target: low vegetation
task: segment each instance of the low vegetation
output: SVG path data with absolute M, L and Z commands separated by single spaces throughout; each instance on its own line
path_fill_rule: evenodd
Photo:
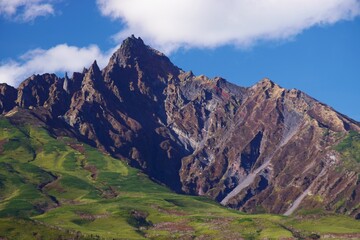
M 355 162 L 360 163 L 360 134 L 354 131 L 350 131 L 350 132 L 345 138 L 345 139 L 338 144 L 335 149 L 339 152 L 347 159 L 357 161 Z
M 316 218 L 303 216 L 299 218 L 263 214 L 250 215 L 225 208 L 207 198 L 175 194 L 165 187 L 153 182 L 143 173 L 130 167 L 126 163 L 108 156 L 89 146 L 67 137 L 54 138 L 45 129 L 29 126 L 14 126 L 2 117 L 0 121 L 0 239 L 160 239 L 241 239 L 269 239 L 317 237 L 321 235 L 337 236 L 335 237 L 360 235 L 360 222 L 344 216 L 332 215 L 325 215 Z
M 350 131 L 341 142 L 336 145 L 334 149 L 338 152 L 339 152 L 341 156 L 342 164 L 338 166 L 338 171 L 342 171 L 344 169 L 350 170 L 354 170 L 358 172 L 360 171 L 360 134 L 354 131 Z M 360 180 L 360 176 L 359 174 L 359 178 Z

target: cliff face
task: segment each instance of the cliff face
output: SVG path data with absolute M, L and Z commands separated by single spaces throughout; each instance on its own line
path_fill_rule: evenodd
M 360 203 L 359 163 L 344 164 L 344 156 L 334 149 L 350 132 L 360 133 L 360 125 L 298 90 L 287 90 L 266 79 L 249 88 L 238 87 L 221 78 L 210 79 L 204 76 L 195 76 L 190 72 L 185 72 L 173 65 L 168 58 L 161 53 L 145 45 L 140 38 L 131 37 L 125 40 L 120 48 L 111 58 L 107 66 L 101 71 L 95 62 L 81 73 L 74 73 L 72 77 L 59 78 L 53 74 L 35 75 L 24 81 L 17 90 L 5 85 L 0 85 L 0 111 L 14 121 L 21 111 L 35 115 L 56 133 L 72 134 L 117 157 L 126 159 L 132 164 L 142 169 L 156 180 L 166 184 L 176 191 L 199 195 L 206 195 L 219 201 L 224 205 L 250 212 L 267 212 L 289 214 L 300 208 L 322 208 L 350 214 L 360 218 Z
M 0 84 L 0 114 L 1 114 L 10 110 L 15 107 L 15 101 L 17 97 L 17 90 L 14 88 L 6 84 Z

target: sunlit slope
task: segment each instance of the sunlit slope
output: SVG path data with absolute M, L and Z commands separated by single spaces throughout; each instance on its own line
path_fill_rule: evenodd
M 123 162 L 106 155 L 91 147 L 70 138 L 54 138 L 44 129 L 31 126 L 15 126 L 9 123 L 7 119 L 1 118 L 0 123 L 0 238 L 11 239 L 140 239 L 148 238 L 157 239 L 179 238 L 222 239 L 236 239 L 243 238 L 250 239 L 302 237 L 330 234 L 346 234 L 350 236 L 360 233 L 360 222 L 350 218 L 334 215 L 323 217 L 314 221 L 313 217 L 302 216 L 301 220 L 297 219 L 272 215 L 246 215 L 234 210 L 229 210 L 206 198 L 181 195 L 173 193 L 165 187 L 151 181 L 147 176 Z

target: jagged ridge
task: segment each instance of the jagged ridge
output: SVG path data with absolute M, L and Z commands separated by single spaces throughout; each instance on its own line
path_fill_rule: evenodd
M 25 112 L 35 115 L 55 134 L 69 134 L 94 145 L 116 157 L 126 159 L 133 165 L 142 169 L 156 180 L 166 184 L 176 191 L 199 195 L 207 195 L 228 206 L 250 212 L 291 213 L 299 208 L 321 208 L 350 214 L 359 218 L 360 210 L 356 207 L 360 201 L 360 185 L 358 179 L 358 166 L 348 169 L 342 164 L 341 155 L 333 149 L 350 131 L 360 132 L 360 124 L 297 90 L 287 90 L 266 79 L 249 88 L 238 87 L 221 78 L 210 79 L 204 76 L 195 76 L 190 72 L 185 72 L 173 65 L 166 56 L 144 44 L 143 40 L 132 36 L 124 41 L 121 47 L 111 58 L 107 66 L 102 71 L 95 62 L 81 73 L 74 73 L 72 77 L 60 78 L 53 74 L 35 75 L 27 79 L 16 89 L 4 84 L 0 85 L 0 112 L 17 122 Z

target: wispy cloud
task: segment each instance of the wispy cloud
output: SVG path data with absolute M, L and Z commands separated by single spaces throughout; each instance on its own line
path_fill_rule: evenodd
M 13 20 L 20 21 L 31 21 L 38 17 L 42 16 L 53 15 L 55 12 L 53 4 L 52 5 L 53 0 L 0 0 L 0 15 L 2 15 Z
M 142 37 L 155 46 L 167 51 L 171 51 L 180 47 L 215 47 L 220 45 L 231 44 L 241 47 L 248 47 L 260 40 L 282 40 L 292 37 L 313 26 L 331 24 L 344 19 L 351 19 L 360 14 L 360 0 L 255 0 L 147 0 L 96 0 L 103 15 L 123 21 L 128 26 L 116 36 L 121 39 L 133 33 Z
M 93 61 L 96 59 L 100 67 L 105 66 L 113 50 L 113 49 L 106 53 L 102 53 L 98 47 L 99 46 L 93 45 L 82 48 L 61 44 L 47 50 L 39 49 L 32 50 L 23 55 L 18 61 L 8 61 L 0 66 L 0 82 L 4 82 L 15 87 L 23 80 L 33 74 L 39 74 L 49 72 L 49 73 L 56 72 L 68 72 L 81 71 L 85 67 L 90 66 Z

